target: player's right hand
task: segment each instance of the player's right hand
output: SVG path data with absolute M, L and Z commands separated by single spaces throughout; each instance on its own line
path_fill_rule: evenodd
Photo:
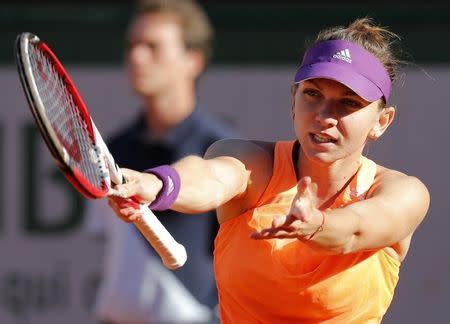
M 108 203 L 118 217 L 125 222 L 130 223 L 140 219 L 144 215 L 140 208 L 139 204 L 129 199 L 125 199 L 120 197 L 112 196 L 108 196 Z
M 156 198 L 163 185 L 162 181 L 158 177 L 153 174 L 134 171 L 134 170 L 122 168 L 121 170 L 125 179 L 125 183 L 121 184 L 115 185 L 110 192 L 110 195 L 122 198 L 129 198 L 134 200 L 142 204 L 149 204 L 153 202 Z
M 121 169 L 126 182 L 125 183 L 116 185 L 110 190 L 108 200 L 109 200 L 109 204 L 114 211 L 123 221 L 130 222 L 138 220 L 143 214 L 140 208 L 139 204 L 149 204 L 155 200 L 163 185 L 161 180 L 153 174 L 143 173 L 128 169 Z

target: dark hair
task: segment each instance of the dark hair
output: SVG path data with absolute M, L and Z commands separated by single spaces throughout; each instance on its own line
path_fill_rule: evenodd
M 346 27 L 342 26 L 337 26 L 320 31 L 314 43 L 315 44 L 322 41 L 333 40 L 344 40 L 352 42 L 362 47 L 373 54 L 385 67 L 392 81 L 396 80 L 398 69 L 403 62 L 395 55 L 398 51 L 397 44 L 399 43 L 400 37 L 386 28 L 376 25 L 371 18 L 366 17 L 364 18 L 359 18 Z
M 205 57 L 207 61 L 211 59 L 213 43 L 214 33 L 208 17 L 202 8 L 193 0 L 138 0 L 135 16 L 152 13 L 168 13 L 177 16 L 180 20 L 184 44 L 187 49 L 192 49 L 200 51 Z

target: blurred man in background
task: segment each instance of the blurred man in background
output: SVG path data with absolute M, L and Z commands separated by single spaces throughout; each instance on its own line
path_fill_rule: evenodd
M 207 16 L 193 0 L 149 0 L 138 2 L 137 10 L 130 24 L 127 36 L 126 61 L 130 85 L 134 91 L 142 100 L 142 113 L 133 124 L 122 130 L 110 140 L 108 145 L 119 166 L 142 170 L 163 164 L 169 164 L 189 154 L 203 155 L 208 146 L 219 139 L 233 136 L 233 131 L 224 123 L 206 114 L 198 105 L 196 92 L 196 83 L 211 56 L 213 32 Z M 100 322 L 120 324 L 145 323 L 211 323 L 217 321 L 214 310 L 217 300 L 212 264 L 213 241 L 217 228 L 216 218 L 209 215 L 193 215 L 186 217 L 170 210 L 155 214 L 169 231 L 187 249 L 188 260 L 180 270 L 171 271 L 164 268 L 159 257 L 132 224 L 124 224 L 118 221 L 104 201 L 88 205 L 88 229 L 95 232 L 105 231 L 107 240 L 104 269 L 94 313 Z M 133 271 L 133 276 L 126 275 Z

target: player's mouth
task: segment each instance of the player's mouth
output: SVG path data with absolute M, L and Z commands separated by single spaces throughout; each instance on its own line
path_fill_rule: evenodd
M 335 139 L 332 137 L 328 135 L 322 134 L 318 134 L 310 133 L 310 137 L 313 142 L 319 144 L 336 143 L 337 141 L 337 139 Z

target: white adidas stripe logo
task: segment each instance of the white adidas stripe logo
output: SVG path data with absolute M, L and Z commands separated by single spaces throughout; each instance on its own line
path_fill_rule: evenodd
M 349 50 L 350 49 L 345 49 L 338 52 L 337 52 L 333 55 L 333 59 L 334 58 L 346 61 L 346 62 L 351 63 L 352 61 L 351 56 Z

